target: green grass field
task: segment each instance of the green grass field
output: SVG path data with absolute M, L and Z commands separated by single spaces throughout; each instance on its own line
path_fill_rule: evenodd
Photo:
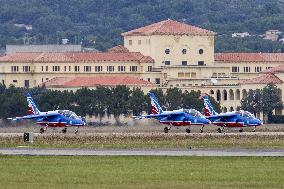
M 85 156 L 75 157 L 62 156 L 58 157 L 50 156 L 46 157 L 32 156 L 0 156 L 0 179 L 1 189 L 27 188 L 32 189 L 58 188 L 63 189 L 98 188 L 102 189 L 107 188 L 121 188 L 125 189 L 142 188 L 153 188 L 157 189 L 174 188 L 220 188 L 224 189 L 239 188 L 284 188 L 284 158 L 260 157 L 156 157 L 152 156 L 108 157 L 89 157 Z

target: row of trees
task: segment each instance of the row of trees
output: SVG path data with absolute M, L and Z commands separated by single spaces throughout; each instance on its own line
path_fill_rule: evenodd
M 284 8 L 282 0 L 240 0 L 236 1 L 224 0 L 213 1 L 203 0 L 183 0 L 173 1 L 151 0 L 138 1 L 136 0 L 79 0 L 0 0 L 1 7 L 0 12 L 0 46 L 5 46 L 6 43 L 21 43 L 24 35 L 31 43 L 57 43 L 62 38 L 68 38 L 72 43 L 76 43 L 82 42 L 83 46 L 93 46 L 100 50 L 105 50 L 115 45 L 123 42 L 120 34 L 125 31 L 170 18 L 183 22 L 213 30 L 220 34 L 230 34 L 236 32 L 243 32 L 247 31 L 254 34 L 261 34 L 270 29 L 278 29 L 284 32 Z M 217 50 L 239 50 L 223 44 L 227 42 L 223 40 L 221 44 L 217 42 Z M 15 23 L 31 24 L 33 27 L 33 31 L 27 31 L 23 28 L 14 27 Z M 90 43 L 89 38 L 95 38 L 96 43 Z M 257 50 L 258 47 L 250 46 L 250 50 Z M 247 46 L 240 46 L 241 50 L 246 50 Z M 263 51 L 270 51 L 269 47 Z
M 82 116 L 90 115 L 99 117 L 101 119 L 105 116 L 113 115 L 119 122 L 119 115 L 140 115 L 144 112 L 149 113 L 151 105 L 149 97 L 140 88 L 131 89 L 125 86 L 118 86 L 114 88 L 98 87 L 92 90 L 87 88 L 80 89 L 75 92 L 61 91 L 54 91 L 43 88 L 34 88 L 29 91 L 32 95 L 40 111 L 46 111 L 60 109 L 68 109 L 73 111 Z M 193 108 L 203 112 L 203 102 L 200 98 L 200 92 L 190 91 L 192 92 L 183 92 L 179 89 L 173 88 L 167 90 L 165 94 L 161 89 L 152 90 L 160 101 L 164 109 L 170 110 L 182 108 Z M 0 85 L 0 118 L 5 118 L 26 115 L 27 111 L 27 105 L 26 98 L 24 94 L 26 91 L 22 88 L 16 88 L 12 86 L 8 88 L 4 86 Z M 212 99 L 214 106 L 220 111 L 220 105 Z
M 262 112 L 269 117 L 272 115 L 274 110 L 282 110 L 283 108 L 282 98 L 282 94 L 281 90 L 274 85 L 273 84 L 269 84 L 261 90 L 259 89 L 253 90 L 249 90 L 247 95 L 245 99 L 244 97 L 241 102 L 241 109 L 249 111 L 255 114 Z

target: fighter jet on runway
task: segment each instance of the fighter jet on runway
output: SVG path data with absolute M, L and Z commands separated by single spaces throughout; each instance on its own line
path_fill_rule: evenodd
M 255 132 L 257 126 L 259 126 L 263 124 L 261 120 L 257 119 L 254 115 L 247 111 L 242 111 L 244 110 L 230 112 L 222 113 L 218 114 L 213 108 L 209 99 L 208 96 L 203 96 L 204 104 L 205 108 L 204 109 L 204 114 L 208 120 L 209 119 L 212 123 L 213 124 L 221 127 L 223 128 L 219 128 L 216 130 L 220 133 L 224 131 L 224 127 L 238 127 L 240 128 L 239 132 L 243 132 L 243 127 L 254 127 L 253 133 L 254 132 Z
M 200 125 L 202 126 L 201 130 L 201 134 L 203 132 L 203 128 L 205 124 L 209 124 L 210 122 L 209 120 L 204 117 L 201 113 L 194 109 L 182 109 L 170 111 L 163 111 L 163 110 L 160 105 L 158 100 L 155 96 L 154 93 L 150 93 L 151 105 L 151 115 L 134 116 L 135 120 L 136 119 L 150 118 L 158 120 L 160 123 L 164 124 L 169 125 L 164 128 L 164 133 L 168 133 L 172 126 L 178 126 L 176 127 L 185 126 L 189 126 L 186 130 L 187 134 L 191 132 L 190 126 L 193 125 Z
M 68 110 L 59 110 L 44 112 L 40 112 L 35 103 L 31 95 L 27 93 L 28 111 L 28 115 L 22 117 L 10 118 L 8 118 L 17 121 L 19 121 L 25 119 L 30 119 L 36 121 L 36 123 L 41 125 L 45 127 L 40 128 L 40 133 L 44 133 L 46 131 L 47 127 L 63 127 L 62 132 L 65 133 L 67 132 L 67 127 L 70 126 L 77 126 L 77 128 L 75 131 L 76 134 L 78 132 L 79 126 L 81 126 L 85 125 L 85 121 L 82 117 L 78 116 L 73 112 Z

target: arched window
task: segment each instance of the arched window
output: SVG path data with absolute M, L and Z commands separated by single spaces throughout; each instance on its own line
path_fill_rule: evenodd
M 234 111 L 234 108 L 232 107 L 230 107 L 230 112 Z
M 225 90 L 223 90 L 223 99 L 224 101 L 228 100 L 228 98 L 227 91 Z
M 232 89 L 230 89 L 229 92 L 230 100 L 234 100 L 234 93 Z
M 238 88 L 236 91 L 236 100 L 240 100 L 240 90 Z
M 186 54 L 187 53 L 187 49 L 182 49 L 182 54 Z
M 216 97 L 217 101 L 220 101 L 221 99 L 221 94 L 220 90 L 217 90 L 216 93 Z
M 170 49 L 166 48 L 168 49 L 165 49 L 165 54 L 170 54 Z
M 203 49 L 199 49 L 199 53 L 200 55 L 204 53 L 204 50 Z
M 210 90 L 210 95 L 214 95 L 214 91 L 212 90 Z
M 225 107 L 223 107 L 223 112 L 227 112 L 227 108 Z
M 244 88 L 242 91 L 242 98 L 246 98 L 247 96 L 247 92 Z

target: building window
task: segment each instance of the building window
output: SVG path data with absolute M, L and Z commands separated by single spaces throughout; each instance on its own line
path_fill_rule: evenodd
M 182 66 L 187 66 L 187 61 L 182 61 Z
M 66 73 L 67 69 L 67 66 L 64 66 L 64 70 Z
M 80 66 L 75 66 L 75 72 L 79 72 L 80 70 Z
M 148 66 L 148 72 L 152 72 L 152 66 Z
M 17 83 L 17 80 L 13 80 L 13 83 Z
M 114 72 L 114 66 L 107 66 L 107 71 L 110 72 Z
M 149 83 L 151 81 L 149 77 L 147 80 Z
M 118 66 L 118 71 L 121 72 L 125 72 L 126 68 L 125 70 L 125 66 Z
M 43 73 L 44 69 L 44 66 L 41 66 L 41 70 Z
M 102 72 L 103 71 L 102 66 L 95 66 L 95 72 Z
M 165 54 L 170 54 L 170 49 L 165 49 Z
M 129 40 L 129 45 L 132 45 L 132 40 Z
M 30 72 L 30 66 L 23 66 L 23 72 Z
M 196 78 L 196 73 L 194 72 L 191 73 L 191 78 Z
M 150 44 L 150 39 L 147 39 L 146 42 L 148 44 Z
M 69 71 L 71 71 L 71 66 L 69 66 Z
M 60 71 L 60 66 L 53 66 L 52 69 L 54 71 Z
M 204 61 L 198 61 L 198 65 L 200 66 L 204 66 L 204 64 L 205 66 Z
M 190 75 L 192 75 L 188 72 L 186 72 L 185 75 L 186 78 L 190 78 Z
M 160 84 L 160 78 L 156 78 L 155 81 L 156 84 Z
M 184 77 L 184 72 L 178 72 L 178 76 L 179 78 Z
M 84 72 L 91 72 L 91 66 L 84 66 Z
M 24 80 L 24 86 L 25 88 L 29 88 L 29 80 Z
M 204 53 L 204 50 L 203 49 L 199 49 L 199 53 L 200 55 Z
M 182 54 L 186 54 L 187 52 L 187 50 L 186 49 L 182 49 Z
M 250 67 L 244 67 L 244 72 L 247 72 L 245 73 L 250 72 Z
M 165 65 L 170 65 L 170 61 L 164 61 Z
M 130 71 L 133 72 L 137 72 L 137 66 L 130 66 Z
M 141 45 L 141 40 L 138 40 L 138 45 Z
M 257 66 L 256 68 L 255 66 L 255 72 L 261 72 L 262 71 L 262 67 Z
M 18 72 L 19 71 L 19 67 L 17 66 L 11 66 L 11 72 Z
M 232 72 L 239 72 L 239 67 L 235 66 L 232 67 Z
M 273 68 L 271 67 L 266 67 L 266 70 L 269 69 Z
M 46 71 L 48 71 L 48 66 L 46 66 Z

